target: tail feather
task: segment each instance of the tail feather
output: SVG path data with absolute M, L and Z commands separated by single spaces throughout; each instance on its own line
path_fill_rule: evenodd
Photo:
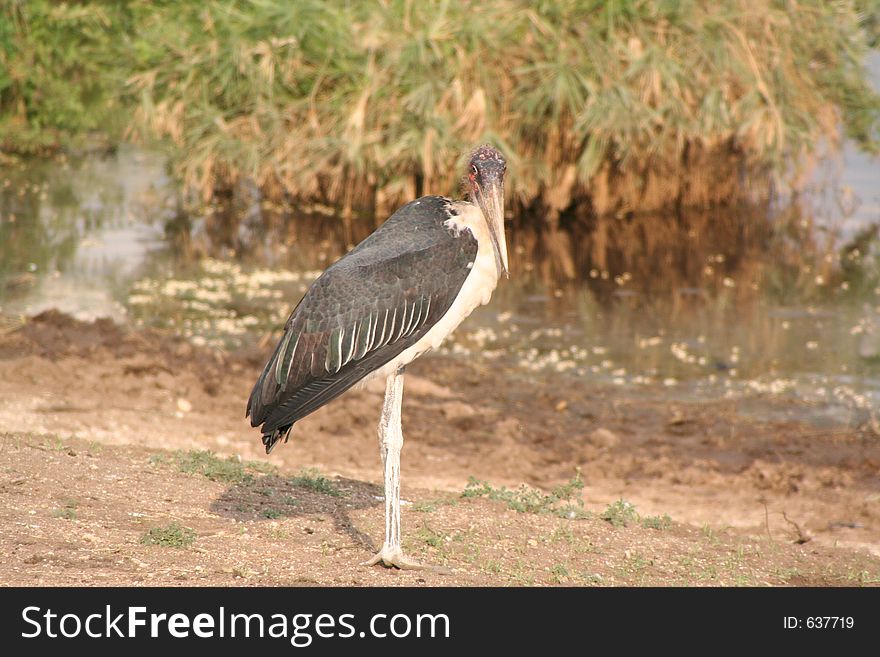
M 267 454 L 269 454 L 275 446 L 277 442 L 283 438 L 285 443 L 288 441 L 290 432 L 292 428 L 292 423 L 278 428 L 269 433 L 263 434 L 262 439 Z

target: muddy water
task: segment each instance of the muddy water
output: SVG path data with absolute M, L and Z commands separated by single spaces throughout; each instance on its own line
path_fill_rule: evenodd
M 514 234 L 512 241 L 514 279 L 503 282 L 490 305 L 475 312 L 442 351 L 499 363 L 521 376 L 552 377 L 562 386 L 567 377 L 580 377 L 642 395 L 674 400 L 736 398 L 743 408 L 768 419 L 793 415 L 822 424 L 866 425 L 880 431 L 876 409 L 880 409 L 880 246 L 870 227 L 880 225 L 880 164 L 847 145 L 842 158 L 820 172 L 833 182 L 823 181 L 808 213 L 769 212 L 752 224 L 789 224 L 742 241 L 712 227 L 742 225 L 741 217 L 719 215 L 690 221 L 693 246 L 674 235 L 670 244 L 600 268 L 573 253 L 582 275 L 573 280 L 550 276 L 540 253 Z M 343 248 L 332 235 L 302 230 L 282 248 L 261 250 L 245 265 L 229 255 L 215 259 L 172 257 L 163 233 L 177 211 L 172 187 L 159 156 L 128 147 L 111 156 L 52 162 L 27 162 L 3 167 L 0 179 L 0 328 L 15 325 L 15 318 L 55 307 L 81 318 L 107 316 L 134 324 L 171 328 L 197 342 L 232 350 L 276 331 L 311 281 Z M 634 219 L 656 229 L 662 217 Z
M 163 250 L 163 227 L 168 211 L 162 204 L 167 201 L 170 181 L 165 174 L 163 160 L 157 155 L 124 146 L 116 154 L 73 159 L 26 161 L 0 165 L 0 309 L 7 317 L 19 314 L 32 315 L 49 308 L 57 308 L 84 320 L 106 315 L 120 320 L 126 313 L 123 303 L 130 281 L 152 252 Z

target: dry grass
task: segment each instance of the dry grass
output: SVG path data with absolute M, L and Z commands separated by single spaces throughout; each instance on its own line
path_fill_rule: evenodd
M 508 197 L 514 215 L 534 218 L 550 249 L 564 251 L 556 226 L 571 220 L 768 198 L 778 181 L 797 186 L 821 148 L 835 145 L 841 125 L 868 150 L 879 148 L 880 98 L 868 87 L 862 64 L 866 49 L 877 41 L 878 11 L 875 0 L 776 2 L 742 0 L 667 2 L 659 0 L 563 0 L 538 4 L 524 0 L 427 1 L 220 0 L 212 3 L 10 0 L 0 5 L 0 149 L 39 152 L 69 143 L 64 138 L 129 124 L 129 136 L 168 144 L 174 168 L 195 202 L 232 200 L 234 219 L 229 234 L 254 205 L 281 209 L 282 220 L 319 206 L 326 216 L 342 217 L 350 243 L 354 217 L 382 219 L 400 204 L 423 193 L 455 193 L 463 155 L 477 142 L 493 141 L 509 155 Z M 597 252 L 609 236 L 597 225 Z M 560 267 L 570 276 L 575 264 L 561 258 Z M 256 220 L 271 225 L 271 212 Z
M 137 135 L 164 137 L 174 142 L 176 171 L 204 200 L 251 180 L 269 200 L 326 203 L 347 218 L 359 211 L 381 216 L 420 193 L 454 193 L 460 168 L 458 160 L 474 143 L 487 140 L 498 143 L 510 157 L 509 193 L 518 210 L 538 210 L 551 229 L 565 210 L 586 201 L 594 214 L 647 211 L 670 206 L 702 206 L 768 195 L 775 176 L 794 181 L 822 141 L 835 143 L 840 119 L 865 145 L 877 147 L 878 98 L 866 87 L 861 66 L 867 38 L 855 3 L 804 2 L 780 4 L 743 0 L 716 3 L 633 0 L 607 3 L 570 0 L 536 5 L 526 1 L 333 3 L 252 1 L 149 11 L 141 31 L 148 48 L 145 68 L 129 80 L 137 101 Z

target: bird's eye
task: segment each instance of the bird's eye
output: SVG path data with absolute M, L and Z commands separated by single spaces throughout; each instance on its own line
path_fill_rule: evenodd
M 471 164 L 470 169 L 471 174 L 474 176 L 476 176 L 478 174 L 478 170 L 475 164 Z

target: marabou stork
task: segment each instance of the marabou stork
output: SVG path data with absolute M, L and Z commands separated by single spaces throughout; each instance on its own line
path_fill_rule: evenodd
M 386 391 L 378 429 L 381 455 L 384 463 L 386 533 L 383 548 L 366 565 L 381 563 L 387 567 L 408 568 L 423 567 L 402 553 L 400 522 L 400 452 L 402 447 L 401 410 L 404 367 L 427 350 L 435 348 L 479 305 L 487 303 L 501 275 L 509 276 L 504 224 L 503 185 L 506 164 L 501 152 L 485 144 L 472 152 L 465 181 L 469 200 L 457 201 L 438 196 L 424 196 L 401 207 L 379 228 L 317 278 L 286 321 L 284 333 L 250 394 L 247 409 L 253 427 L 260 426 L 267 455 L 282 437 L 286 443 L 293 424 L 342 394 L 355 384 L 375 377 L 386 377 Z

